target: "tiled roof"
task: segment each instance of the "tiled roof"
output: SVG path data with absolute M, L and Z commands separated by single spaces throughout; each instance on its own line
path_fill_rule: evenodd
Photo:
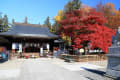
M 37 27 L 41 27 L 41 25 L 39 24 L 28 24 L 24 23 L 14 22 L 14 25 L 19 25 L 26 26 L 30 27 L 28 26 Z
M 12 27 L 8 32 L 4 32 L 0 33 L 0 35 L 5 36 L 10 36 L 23 37 L 31 37 L 44 38 L 58 38 L 58 36 L 50 32 L 49 31 L 48 27 L 35 27 L 32 25 L 20 25 L 19 24 L 12 26 Z

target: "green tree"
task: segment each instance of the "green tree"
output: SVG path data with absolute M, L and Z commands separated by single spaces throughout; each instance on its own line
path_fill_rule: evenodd
M 3 22 L 1 12 L 0 14 L 0 32 L 4 31 L 3 30 L 3 25 L 2 24 Z
M 52 27 L 51 32 L 57 34 L 56 32 L 58 31 L 58 22 L 56 20 L 52 25 L 51 29 Z
M 80 9 L 81 7 L 81 1 L 79 0 L 74 0 L 72 1 L 73 5 L 73 10 Z
M 5 14 L 2 20 L 3 32 L 9 31 L 7 30 L 9 29 L 8 22 L 8 18 L 6 14 Z
M 69 1 L 65 6 L 64 10 L 65 12 L 70 11 L 76 10 L 81 8 L 81 1 L 79 0 L 71 0 L 73 1 Z
M 65 12 L 70 11 L 74 10 L 73 9 L 73 4 L 70 0 L 65 6 L 64 10 Z
M 3 23 L 8 25 L 8 18 L 6 14 L 5 14 L 3 18 Z
M 44 24 L 45 25 L 49 28 L 50 31 L 51 29 L 51 25 L 49 16 L 48 16 L 45 21 Z

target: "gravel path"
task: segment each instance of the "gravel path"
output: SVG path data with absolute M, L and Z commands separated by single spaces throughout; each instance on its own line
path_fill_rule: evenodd
M 60 67 L 54 64 L 53 64 L 47 60 L 29 60 L 25 61 L 23 66 L 22 67 L 21 74 L 19 78 L 16 80 L 87 80 L 87 78 L 85 78 L 82 76 L 76 73 Z
M 3 64 L 0 64 L 0 73 L 2 73 L 2 75 L 0 74 L 1 75 L 0 77 L 0 80 L 104 80 L 104 76 L 103 76 L 105 74 L 105 71 L 106 71 L 106 65 L 107 65 L 107 61 L 101 61 L 102 62 L 94 61 L 94 62 L 75 62 L 75 63 L 67 63 L 62 60 L 59 59 L 41 58 L 40 59 L 21 59 L 21 60 L 8 61 L 9 62 L 3 63 Z M 5 78 L 5 76 L 3 75 L 3 73 L 7 73 L 7 74 L 10 77 L 10 75 L 13 75 L 13 77 L 9 78 L 6 77 L 6 79 L 3 79 L 1 77 L 3 75 L 4 78 Z M 2 71 L 3 69 L 4 71 Z M 6 69 L 6 72 L 5 69 Z M 8 73 L 7 72 L 8 72 Z M 18 76 L 19 75 L 19 76 Z
M 55 61 L 53 61 L 53 63 L 58 65 L 62 67 L 71 71 L 73 71 L 80 75 L 81 75 L 89 79 L 90 80 L 106 80 L 104 76 L 105 72 L 106 72 L 107 62 L 108 61 L 97 61 L 83 62 L 68 63 L 66 63 L 63 61 L 58 59 Z

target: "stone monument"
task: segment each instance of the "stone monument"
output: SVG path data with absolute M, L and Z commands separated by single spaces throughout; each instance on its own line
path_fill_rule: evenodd
M 112 45 L 113 46 L 109 47 L 109 53 L 107 54 L 108 58 L 108 63 L 106 72 L 106 76 L 110 78 L 117 79 L 115 80 L 120 80 L 120 79 L 117 78 L 120 78 L 120 26 L 117 31 L 115 36 L 113 37 L 112 41 Z

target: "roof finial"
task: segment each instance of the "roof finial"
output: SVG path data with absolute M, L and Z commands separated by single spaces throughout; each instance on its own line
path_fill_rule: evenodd
M 24 23 L 27 24 L 28 24 L 28 18 L 26 16 L 25 19 Z
M 13 20 L 12 18 L 12 24 L 16 23 L 15 22 L 14 18 Z

